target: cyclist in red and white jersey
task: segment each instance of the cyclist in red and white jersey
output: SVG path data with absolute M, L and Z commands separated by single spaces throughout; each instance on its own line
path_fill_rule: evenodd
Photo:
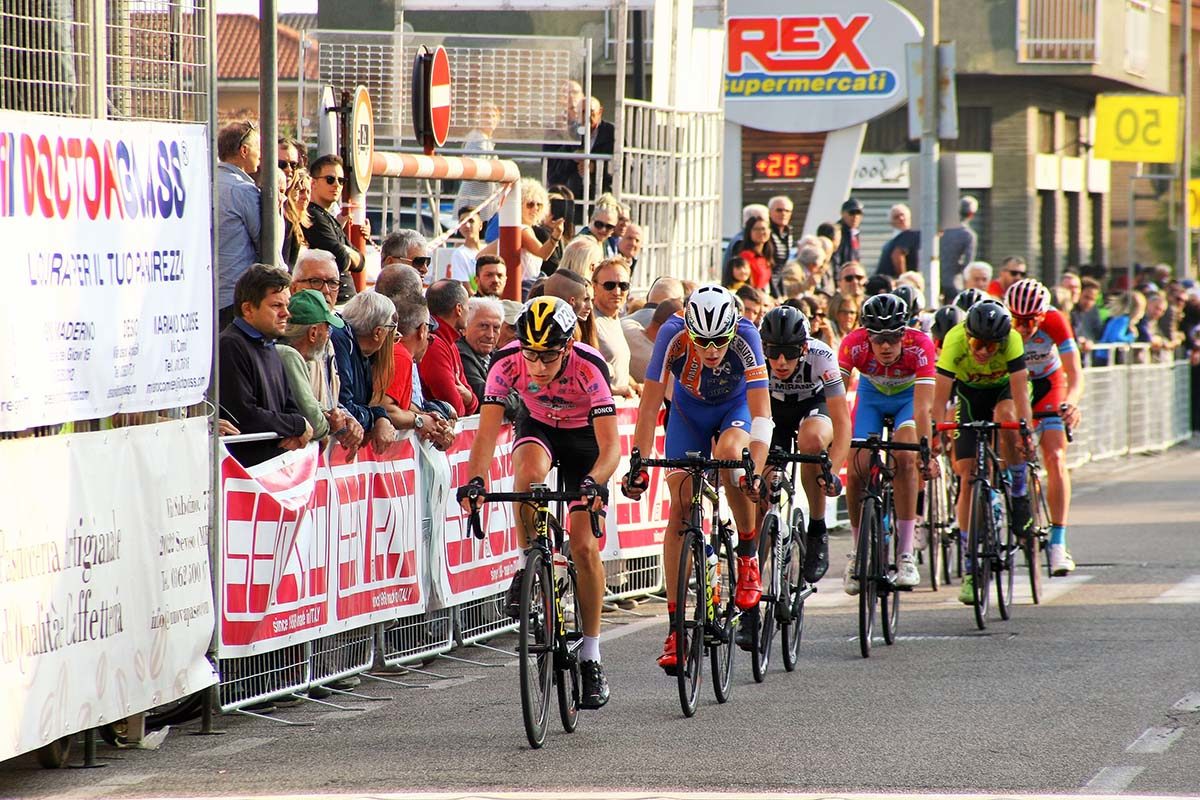
M 580 661 L 582 682 L 580 708 L 599 708 L 609 700 L 609 688 L 601 667 L 599 640 L 605 574 L 587 512 L 603 511 L 608 499 L 607 484 L 619 463 L 620 449 L 615 411 L 606 362 L 597 350 L 573 340 L 577 319 L 569 304 L 557 297 L 539 297 L 527 302 L 516 322 L 517 339 L 495 353 L 486 381 L 478 431 L 468 461 L 469 485 L 485 489 L 509 392 L 516 391 L 523 407 L 516 423 L 513 449 L 514 491 L 527 491 L 532 484 L 543 483 L 556 459 L 564 491 L 580 490 L 585 497 L 570 506 L 569 531 L 571 556 L 577 569 L 583 633 Z M 523 504 L 515 505 L 520 549 L 518 569 L 506 597 L 508 615 L 518 617 L 520 588 L 533 522 L 533 512 Z M 467 512 L 474 510 L 460 492 L 460 501 Z
M 1049 554 L 1052 574 L 1062 576 L 1074 570 L 1075 564 L 1066 547 L 1066 536 L 1071 494 L 1070 475 L 1066 465 L 1067 440 L 1065 426 L 1076 426 L 1080 419 L 1078 404 L 1083 388 L 1083 373 L 1080 352 L 1067 317 L 1051 307 L 1049 290 L 1037 280 L 1025 279 L 1012 284 L 1005 293 L 1005 301 L 1013 317 L 1013 328 L 1023 337 L 1025 349 L 1025 362 L 1032 388 L 1032 407 L 1036 422 L 1041 431 L 1041 452 L 1047 472 L 1047 499 L 1050 516 Z

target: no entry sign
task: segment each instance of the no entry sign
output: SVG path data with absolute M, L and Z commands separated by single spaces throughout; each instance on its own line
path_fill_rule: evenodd
M 432 153 L 436 147 L 443 146 L 447 138 L 451 122 L 451 107 L 452 83 L 449 59 L 443 47 L 439 46 L 430 51 L 423 46 L 415 59 L 412 80 L 413 116 L 415 134 L 427 153 Z

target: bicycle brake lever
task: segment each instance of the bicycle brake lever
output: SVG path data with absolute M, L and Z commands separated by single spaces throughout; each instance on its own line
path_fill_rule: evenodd
M 480 514 L 478 510 L 474 510 L 470 515 L 468 519 L 468 526 L 471 533 L 475 538 L 480 540 L 484 539 L 484 532 L 483 532 L 480 520 Z
M 594 538 L 599 539 L 605 534 L 600 525 L 600 516 L 599 512 L 589 509 L 589 514 L 591 526 L 591 530 Z

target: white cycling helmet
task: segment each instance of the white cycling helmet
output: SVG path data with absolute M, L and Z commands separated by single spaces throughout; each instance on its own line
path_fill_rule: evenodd
M 696 289 L 687 300 L 685 315 L 685 324 L 688 331 L 693 337 L 718 339 L 732 336 L 736 329 L 739 316 L 738 305 L 735 296 L 725 288 L 715 284 L 706 284 Z

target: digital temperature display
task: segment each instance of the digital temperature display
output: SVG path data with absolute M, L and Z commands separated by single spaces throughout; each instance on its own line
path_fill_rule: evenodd
M 812 158 L 808 153 L 788 152 L 753 153 L 753 172 L 755 181 L 794 181 L 811 180 L 810 171 L 812 164 Z

